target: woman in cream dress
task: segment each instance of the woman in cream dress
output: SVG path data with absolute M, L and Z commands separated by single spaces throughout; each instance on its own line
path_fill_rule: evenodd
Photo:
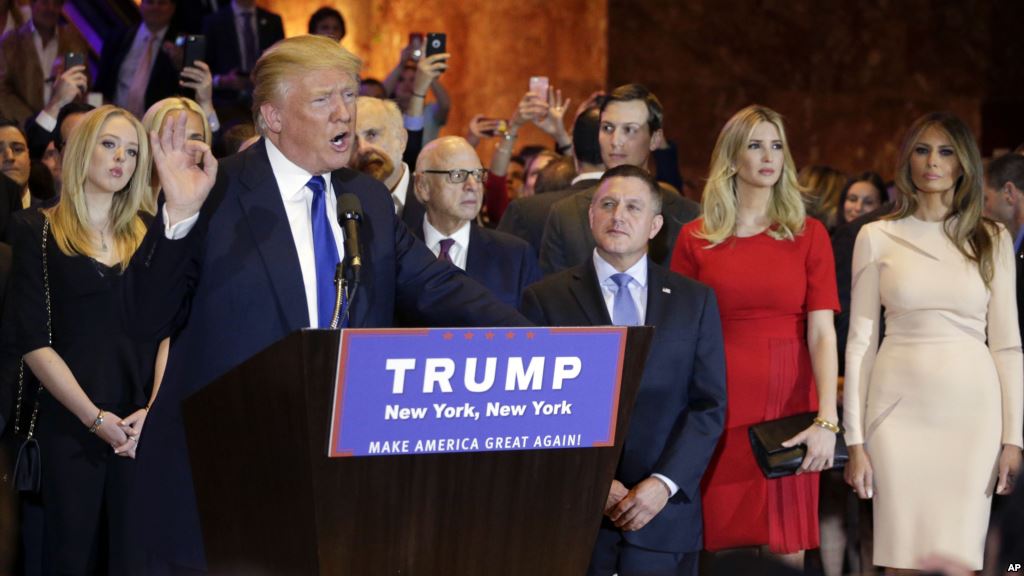
M 981 570 L 992 493 L 1008 493 L 1020 468 L 1024 409 L 1024 371 L 1017 320 L 1012 240 L 1006 230 L 981 216 L 983 200 L 979 152 L 967 127 L 955 116 L 938 113 L 919 118 L 909 130 L 900 153 L 895 180 L 902 196 L 892 216 L 864 226 L 857 238 L 853 260 L 853 283 L 844 398 L 846 436 L 851 458 L 845 477 L 860 497 L 874 499 L 874 564 L 893 569 L 920 569 L 923 558 L 938 554 Z M 879 349 L 880 306 L 885 308 L 885 334 Z

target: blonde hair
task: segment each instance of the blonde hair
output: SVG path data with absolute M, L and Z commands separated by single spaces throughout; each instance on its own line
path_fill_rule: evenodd
M 142 119 L 142 123 L 147 133 L 160 131 L 168 115 L 172 112 L 179 111 L 196 113 L 201 119 L 203 127 L 203 142 L 210 145 L 212 141 L 212 131 L 207 116 L 199 104 L 192 99 L 181 97 L 169 97 L 154 103 L 146 112 Z M 150 183 L 150 191 L 143 203 L 143 209 L 150 214 L 155 214 L 159 185 L 159 181 L 156 171 L 152 171 Z
M 775 126 L 783 145 L 783 169 L 773 189 L 767 215 L 772 223 L 767 232 L 773 239 L 791 239 L 803 231 L 806 214 L 800 187 L 797 182 L 795 166 L 791 156 L 781 116 L 775 111 L 763 106 L 751 105 L 737 112 L 725 125 L 719 135 L 713 152 L 709 170 L 709 177 L 704 189 L 702 201 L 703 217 L 702 228 L 698 236 L 709 241 L 712 246 L 722 243 L 735 233 L 738 201 L 736 187 L 736 162 L 745 148 L 754 129 L 760 122 L 767 122 Z
M 944 221 L 944 229 L 947 236 L 965 257 L 976 264 L 987 287 L 994 276 L 994 238 L 998 233 L 998 228 L 992 221 L 982 216 L 984 202 L 982 164 L 979 151 L 970 130 L 962 120 L 950 113 L 944 112 L 934 112 L 918 118 L 908 130 L 897 158 L 895 177 L 895 186 L 900 192 L 895 208 L 886 218 L 899 219 L 913 215 L 919 207 L 911 172 L 910 159 L 919 138 L 928 128 L 936 128 L 948 137 L 961 168 L 961 176 L 955 181 L 952 205 Z
M 363 61 L 333 40 L 324 36 L 304 35 L 289 38 L 279 41 L 264 52 L 257 62 L 252 72 L 253 90 L 253 118 L 260 134 L 266 135 L 267 126 L 260 112 L 261 106 L 266 103 L 282 100 L 287 93 L 289 80 L 296 77 L 335 68 L 350 74 L 357 80 Z
M 134 126 L 139 142 L 139 146 L 135 169 L 124 189 L 114 193 L 110 211 L 110 222 L 115 253 L 122 271 L 126 268 L 132 256 L 144 237 L 147 228 L 137 214 L 148 192 L 151 163 L 149 142 L 142 124 L 130 113 L 118 107 L 106 105 L 87 113 L 82 122 L 72 133 L 64 149 L 62 167 L 63 181 L 61 198 L 57 205 L 46 211 L 51 223 L 51 229 L 59 249 L 68 256 L 81 255 L 94 258 L 99 257 L 91 235 L 84 190 L 92 155 L 103 127 L 110 118 L 122 117 Z
M 840 197 L 846 185 L 847 177 L 832 167 L 820 165 L 805 166 L 798 172 L 797 180 L 804 195 L 806 209 L 809 214 L 825 223 L 827 227 L 832 228 L 839 222 L 838 214 L 840 210 Z

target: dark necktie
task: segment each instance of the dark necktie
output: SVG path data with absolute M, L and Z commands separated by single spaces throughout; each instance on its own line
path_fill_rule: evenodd
M 618 287 L 613 300 L 613 316 L 612 320 L 614 325 L 623 326 L 635 326 L 640 324 L 639 315 L 637 308 L 628 288 L 629 282 L 634 279 L 628 274 L 622 273 L 611 275 L 611 279 L 615 282 Z
M 245 72 L 251 72 L 258 57 L 258 47 L 255 33 L 252 22 L 253 20 L 253 12 L 242 12 L 243 22 L 242 38 L 245 48 L 245 54 L 243 54 L 243 67 Z
M 438 257 L 439 259 L 447 262 L 452 263 L 450 255 L 450 248 L 454 245 L 455 241 L 450 238 L 445 238 L 440 241 L 440 251 Z
M 330 225 L 325 196 L 325 179 L 318 175 L 312 177 L 306 185 L 313 193 L 311 212 L 312 233 L 316 275 L 318 322 L 318 328 L 329 328 L 334 308 L 336 290 L 334 284 L 336 266 L 340 261 L 336 242 Z

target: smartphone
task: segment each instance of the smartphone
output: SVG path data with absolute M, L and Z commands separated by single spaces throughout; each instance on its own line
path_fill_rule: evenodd
M 433 55 L 447 52 L 446 45 L 446 33 L 428 33 L 426 36 L 426 41 L 425 56 L 429 57 Z
M 206 52 L 206 43 L 205 36 L 201 35 L 188 35 L 183 37 L 184 50 L 183 67 L 194 66 L 195 61 L 199 60 L 205 62 Z
M 507 125 L 507 121 L 503 119 L 488 118 L 484 118 L 480 120 L 487 121 L 497 121 L 498 125 L 496 129 L 492 130 L 485 130 L 481 131 L 482 134 L 493 137 L 500 134 L 504 134 L 508 130 Z
M 411 55 L 413 60 L 419 60 L 423 55 L 424 34 L 420 32 L 414 32 L 409 34 L 409 40 L 408 44 L 413 47 Z
M 529 92 L 530 92 L 538 96 L 542 101 L 547 102 L 548 98 L 549 78 L 545 76 L 532 76 L 529 81 Z
M 75 66 L 81 65 L 85 65 L 85 54 L 81 52 L 69 52 L 65 54 L 64 61 L 64 69 L 67 70 Z

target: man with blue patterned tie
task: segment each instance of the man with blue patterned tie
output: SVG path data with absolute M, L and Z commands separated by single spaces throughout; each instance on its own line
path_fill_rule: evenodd
M 655 237 L 662 226 L 661 195 L 657 182 L 643 169 L 627 163 L 604 172 L 589 208 L 589 224 L 597 247 L 588 262 L 548 277 L 525 290 L 522 307 L 524 314 L 540 326 L 649 325 L 656 329 L 636 399 L 623 452 L 606 502 L 605 515 L 591 558 L 588 576 L 635 575 L 697 575 L 697 557 L 702 545 L 700 481 L 723 429 L 725 410 L 725 360 L 720 321 L 715 296 L 709 287 L 674 273 L 652 262 L 647 254 L 649 240 Z
M 360 61 L 336 42 L 321 36 L 301 36 L 280 42 L 265 53 L 253 70 L 255 110 L 262 140 L 218 166 L 204 144 L 185 140 L 183 121 L 167 127 L 154 142 L 154 155 L 166 200 L 126 276 L 126 299 L 135 328 L 143 335 L 170 325 L 175 333 L 160 394 L 151 408 L 139 450 L 140 487 L 150 512 L 138 533 L 145 535 L 149 574 L 204 569 L 205 559 L 180 413 L 181 400 L 294 330 L 327 327 L 334 303 L 333 275 L 336 263 L 345 257 L 344 235 L 336 218 L 339 195 L 355 195 L 363 210 L 359 241 L 362 263 L 361 286 L 348 315 L 350 327 L 389 327 L 397 309 L 429 325 L 523 325 L 527 321 L 447 263 L 441 262 L 398 220 L 389 194 L 381 182 L 346 168 L 352 153 Z

